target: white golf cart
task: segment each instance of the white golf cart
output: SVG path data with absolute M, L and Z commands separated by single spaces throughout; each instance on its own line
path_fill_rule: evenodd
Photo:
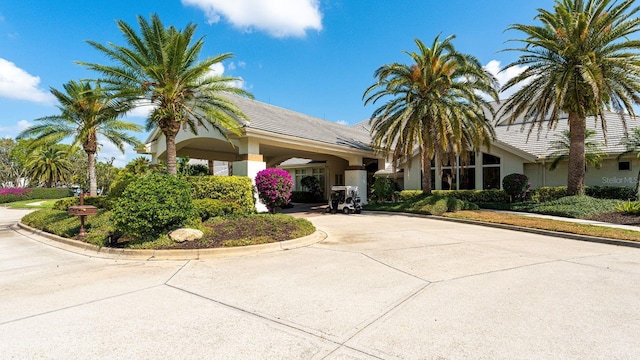
M 362 210 L 361 200 L 358 193 L 358 186 L 331 186 L 331 196 L 329 200 L 329 205 L 326 211 L 328 213 L 332 213 L 341 212 L 345 214 L 349 214 L 354 213 L 359 214 Z

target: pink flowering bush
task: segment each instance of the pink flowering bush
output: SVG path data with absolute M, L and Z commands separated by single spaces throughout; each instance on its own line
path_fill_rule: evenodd
M 21 200 L 26 199 L 26 194 L 28 189 L 24 188 L 2 188 L 0 191 L 0 203 L 7 203 Z
M 277 207 L 281 207 L 288 204 L 290 200 L 294 184 L 290 175 L 286 170 L 275 168 L 268 168 L 261 171 L 256 175 L 255 180 L 256 185 L 260 200 L 266 205 L 269 211 L 273 213 Z

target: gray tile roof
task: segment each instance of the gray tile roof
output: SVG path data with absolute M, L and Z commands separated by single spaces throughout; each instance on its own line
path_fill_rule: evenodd
M 258 130 L 315 141 L 332 145 L 337 145 L 360 150 L 372 150 L 367 146 L 370 142 L 369 132 L 360 127 L 351 127 L 313 117 L 286 109 L 257 101 L 237 96 L 230 96 L 231 100 L 248 116 L 249 122 L 246 127 L 250 129 Z
M 495 127 L 496 135 L 497 139 L 510 145 L 518 148 L 537 157 L 549 156 L 553 151 L 550 147 L 551 142 L 559 139 L 558 135 L 569 128 L 568 119 L 565 117 L 558 122 L 555 129 L 549 129 L 549 121 L 542 123 L 542 128 L 538 131 L 538 124 L 530 134 L 531 123 L 525 123 L 523 128 L 522 124 L 504 125 L 499 125 Z M 625 151 L 625 147 L 619 144 L 625 135 L 625 130 L 624 123 L 618 114 L 613 112 L 605 112 L 605 117 L 607 136 L 607 141 L 605 145 L 605 137 L 601 127 L 600 120 L 596 121 L 595 117 L 587 117 L 587 128 L 595 130 L 596 134 L 595 140 L 603 143 L 602 149 L 610 155 L 616 155 Z M 639 118 L 633 119 L 628 116 L 626 118 L 626 130 L 629 131 L 634 128 L 640 126 Z

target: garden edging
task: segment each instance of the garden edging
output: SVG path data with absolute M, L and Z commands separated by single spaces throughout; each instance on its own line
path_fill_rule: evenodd
M 62 237 L 28 226 L 19 221 L 17 225 L 20 229 L 13 228 L 16 231 L 23 230 L 28 232 L 32 235 L 36 235 L 43 239 L 32 239 L 48 245 L 90 257 L 142 260 L 193 260 L 254 255 L 264 253 L 288 250 L 309 246 L 326 239 L 327 234 L 317 229 L 313 234 L 300 238 L 273 243 L 224 248 L 188 249 L 164 250 L 142 249 L 132 249 L 101 247 L 76 240 Z

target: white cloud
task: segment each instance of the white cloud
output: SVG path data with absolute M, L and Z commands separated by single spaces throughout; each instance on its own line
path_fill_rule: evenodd
M 48 92 L 39 87 L 40 82 L 40 78 L 32 75 L 20 68 L 10 61 L 0 58 L 0 97 L 22 100 L 51 105 L 55 102 L 55 98 Z
M 124 151 L 124 155 L 115 145 L 108 141 L 100 135 L 98 139 L 101 145 L 96 157 L 98 161 L 105 162 L 109 161 L 113 156 L 114 160 L 113 165 L 117 167 L 122 168 L 130 161 L 135 157 L 139 156 L 133 149 L 133 147 L 127 144 L 123 144 L 125 152 Z
M 221 76 L 224 74 L 225 68 L 223 64 L 219 62 L 210 66 L 210 71 L 209 75 L 214 76 Z
M 15 138 L 18 134 L 32 125 L 29 121 L 25 120 L 19 120 L 15 125 L 11 126 L 0 126 L 0 134 L 4 134 L 4 137 L 8 137 Z
M 285 37 L 305 37 L 307 29 L 320 31 L 322 27 L 322 15 L 319 9 L 319 0 L 189 0 L 182 0 L 182 4 L 195 6 L 204 11 L 210 23 L 217 23 L 223 17 L 235 27 L 247 31 L 254 29 L 266 32 L 272 36 L 280 38 Z
M 500 87 L 507 83 L 510 79 L 515 77 L 521 74 L 527 68 L 523 66 L 515 66 L 502 71 L 501 62 L 497 60 L 491 60 L 484 68 L 496 77 L 499 83 Z M 506 91 L 499 94 L 501 99 L 506 99 L 511 95 L 530 82 L 529 80 L 522 82 Z
M 150 114 L 153 110 L 155 107 L 145 101 L 137 101 L 137 106 L 126 114 L 127 117 L 131 117 L 148 118 Z

